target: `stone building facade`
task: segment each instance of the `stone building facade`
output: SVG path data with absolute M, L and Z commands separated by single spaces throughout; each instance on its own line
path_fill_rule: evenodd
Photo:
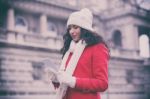
M 59 51 L 62 46 L 62 36 L 66 29 L 65 25 L 68 17 L 70 13 L 79 9 L 83 7 L 87 7 L 93 10 L 94 16 L 94 22 L 93 26 L 98 33 L 104 37 L 110 48 L 110 52 L 109 75 L 109 87 L 107 91 L 102 94 L 102 99 L 150 99 L 150 79 L 150 65 L 149 54 L 147 54 L 145 58 L 140 55 L 140 39 L 143 35 L 147 37 L 149 41 L 147 45 L 150 45 L 150 11 L 142 9 L 140 9 L 125 2 L 125 0 L 105 0 L 107 5 L 107 9 L 99 11 L 95 10 L 100 8 L 96 6 L 99 0 L 92 0 L 88 3 L 84 0 L 83 1 L 79 0 L 71 1 L 67 0 L 61 1 L 63 0 L 1 0 L 0 3 L 1 8 L 0 11 L 0 99 L 53 99 L 53 95 L 56 93 L 52 85 L 45 76 L 48 72 L 46 68 L 43 64 L 43 60 L 48 60 L 52 61 L 55 65 L 59 66 L 61 58 L 61 55 Z M 53 66 L 51 63 L 49 66 Z

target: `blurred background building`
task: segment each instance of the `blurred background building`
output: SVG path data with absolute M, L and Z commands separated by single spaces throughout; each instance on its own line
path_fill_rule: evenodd
M 74 11 L 78 10 L 84 7 L 91 9 L 94 15 L 94 22 L 93 27 L 98 33 L 104 37 L 110 48 L 111 59 L 109 65 L 109 87 L 107 91 L 102 94 L 102 99 L 150 99 L 150 31 L 150 0 L 82 0 L 0 0 L 0 99 L 52 99 L 55 92 L 54 88 L 45 75 L 48 73 L 47 66 L 43 65 L 43 60 L 49 60 L 53 62 L 53 64 L 59 66 L 61 58 L 61 55 L 59 51 L 62 46 L 62 36 L 66 29 L 66 25 L 67 19 L 70 13 Z M 50 63 L 49 66 L 55 66 Z

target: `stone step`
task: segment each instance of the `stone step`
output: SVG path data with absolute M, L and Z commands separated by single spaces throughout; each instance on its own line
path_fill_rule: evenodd
M 116 93 L 140 93 L 144 92 L 144 86 L 140 86 L 139 84 L 139 86 L 128 84 L 124 85 L 109 85 L 109 89 L 108 90 L 111 94 L 111 92 Z
M 45 83 L 41 81 L 37 82 L 36 81 L 32 83 L 19 83 L 21 84 L 17 83 L 8 83 L 4 85 L 1 85 L 0 88 L 0 93 L 2 91 L 9 92 L 7 93 L 12 92 L 18 93 L 22 92 L 27 94 L 32 93 L 45 93 L 43 92 L 47 93 L 45 92 L 50 93 L 55 93 L 55 90 L 52 84 L 53 83 L 47 84 L 45 84 Z
M 0 96 L 0 99 L 54 99 L 54 96 L 56 95 L 51 94 L 49 95 L 20 95 L 10 96 L 12 95 L 4 96 Z

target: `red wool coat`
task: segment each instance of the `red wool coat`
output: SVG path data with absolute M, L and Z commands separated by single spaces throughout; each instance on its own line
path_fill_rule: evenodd
M 105 91 L 108 87 L 108 58 L 109 60 L 108 50 L 105 46 L 104 44 L 95 44 L 97 45 L 90 46 L 85 48 L 78 62 L 75 70 L 73 74 L 76 78 L 76 83 L 75 88 L 68 88 L 68 89 L 64 98 L 62 99 L 101 99 L 100 97 L 100 93 L 98 92 L 102 92 Z M 66 64 L 68 63 L 72 55 L 73 54 L 70 54 L 68 60 Z

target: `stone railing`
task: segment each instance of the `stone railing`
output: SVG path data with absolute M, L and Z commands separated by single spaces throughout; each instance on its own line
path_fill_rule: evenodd
M 144 59 L 143 65 L 149 68 L 150 68 L 150 58 L 146 58 L 148 59 Z
M 150 14 L 150 11 L 140 8 L 135 7 L 135 6 L 128 5 L 124 5 L 117 8 L 114 8 L 107 10 L 101 12 L 101 18 L 104 19 L 110 18 L 122 15 L 128 14 L 132 14 L 144 17 L 147 17 L 147 19 Z
M 56 37 L 42 36 L 41 34 L 37 33 L 25 33 L 13 31 L 9 31 L 2 29 L 0 29 L 0 42 L 8 43 L 13 44 L 28 46 L 36 47 L 45 48 L 49 49 L 60 50 L 62 46 L 62 41 L 60 37 Z
M 125 58 L 138 59 L 140 58 L 139 53 L 139 51 L 137 50 L 132 50 L 120 48 L 116 48 L 112 47 L 110 49 L 111 56 L 114 57 L 120 57 Z

